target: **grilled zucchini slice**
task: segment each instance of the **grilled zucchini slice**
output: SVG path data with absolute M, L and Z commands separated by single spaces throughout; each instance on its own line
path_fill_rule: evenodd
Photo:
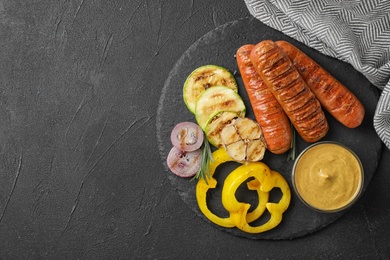
M 238 88 L 237 83 L 234 77 L 230 71 L 223 67 L 215 65 L 205 65 L 196 69 L 189 75 L 184 84 L 183 91 L 183 95 L 184 101 L 188 109 L 193 113 L 195 113 L 196 102 L 202 93 L 206 90 L 215 86 L 224 86 L 238 92 Z
M 236 113 L 240 117 L 245 116 L 246 110 L 245 104 L 242 99 L 237 92 L 227 87 L 223 86 L 215 86 L 204 91 L 201 95 L 196 103 L 195 112 L 196 121 L 201 128 L 205 131 L 206 127 L 212 118 L 219 113 L 224 112 L 232 112 Z

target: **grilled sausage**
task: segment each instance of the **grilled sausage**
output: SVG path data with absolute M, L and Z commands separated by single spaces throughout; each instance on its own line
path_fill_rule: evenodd
M 334 118 L 347 127 L 354 128 L 360 125 L 364 119 L 365 111 L 364 106 L 352 92 L 318 64 L 292 44 L 284 41 L 277 41 L 276 43 L 288 56 L 300 74 L 322 105 Z
M 300 136 L 307 142 L 314 142 L 319 140 L 327 134 L 329 128 L 327 120 L 319 102 L 314 95 L 288 57 L 276 43 L 270 40 L 265 40 L 255 45 L 250 55 L 250 58 L 257 71 L 269 88 L 291 121 Z
M 289 120 L 282 108 L 265 83 L 260 77 L 255 68 L 250 60 L 250 53 L 254 46 L 253 44 L 248 44 L 240 47 L 236 53 L 236 59 L 238 67 L 256 119 L 261 127 L 265 142 L 269 151 L 275 154 L 281 154 L 289 150 L 291 146 L 292 134 Z

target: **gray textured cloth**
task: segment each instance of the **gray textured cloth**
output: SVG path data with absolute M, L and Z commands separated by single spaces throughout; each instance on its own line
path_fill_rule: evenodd
M 379 136 L 390 150 L 390 0 L 384 0 L 301 0 L 245 0 L 248 9 L 253 16 L 269 26 L 325 54 L 351 64 L 354 68 L 360 72 L 375 86 L 383 90 L 376 108 L 373 124 Z

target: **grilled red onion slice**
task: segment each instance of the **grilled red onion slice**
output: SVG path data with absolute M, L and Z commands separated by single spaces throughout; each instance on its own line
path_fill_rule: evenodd
M 195 175 L 199 171 L 201 162 L 201 148 L 194 151 L 188 152 L 180 150 L 173 146 L 167 157 L 167 164 L 170 170 L 175 174 L 181 177 L 191 177 Z
M 173 146 L 180 150 L 189 152 L 190 151 L 194 151 L 200 148 L 204 140 L 204 134 L 202 130 L 196 123 L 190 122 L 182 122 L 177 124 L 174 128 L 171 133 L 171 141 Z

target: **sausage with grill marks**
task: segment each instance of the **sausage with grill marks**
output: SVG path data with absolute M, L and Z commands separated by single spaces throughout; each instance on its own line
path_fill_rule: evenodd
M 250 54 L 255 45 L 251 44 L 248 44 L 240 47 L 236 53 L 236 59 L 239 70 L 257 122 L 258 122 L 261 127 L 265 142 L 269 151 L 275 154 L 281 154 L 289 150 L 291 146 L 292 137 L 292 133 L 289 119 L 278 102 L 268 88 L 264 81 L 260 77 L 255 68 L 250 60 Z
M 299 134 L 306 142 L 316 142 L 325 136 L 329 129 L 327 120 L 319 102 L 298 72 L 291 61 L 281 48 L 274 42 L 270 40 L 265 40 L 255 45 L 250 54 L 250 59 L 257 71 L 281 106 Z
M 322 105 L 334 118 L 347 127 L 354 128 L 360 125 L 364 119 L 365 111 L 364 107 L 355 95 L 346 87 L 336 79 L 328 72 L 295 46 L 285 41 L 277 41 L 276 44 L 285 52 L 299 72 L 300 74 Z

